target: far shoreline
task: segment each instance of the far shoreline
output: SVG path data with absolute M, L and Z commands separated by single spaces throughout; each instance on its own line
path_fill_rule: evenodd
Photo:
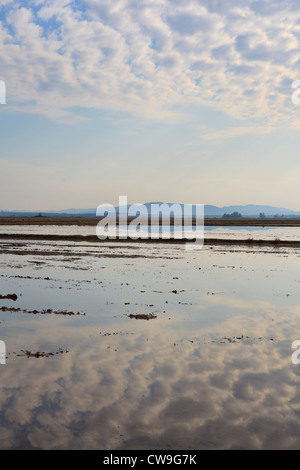
M 47 225 L 64 226 L 97 226 L 97 225 L 101 219 L 100 217 L 83 217 L 73 216 L 66 217 L 30 216 L 19 217 L 17 216 L 11 216 L 7 217 L 0 217 L 0 225 L 17 225 L 21 226 L 26 225 L 38 225 L 43 226 Z M 249 218 L 245 217 L 237 218 L 214 218 L 206 217 L 204 220 L 204 226 L 216 226 L 223 227 L 227 226 L 246 227 L 300 227 L 300 218 L 283 218 L 279 217 L 265 218 Z M 175 224 L 171 217 L 171 220 L 167 222 L 172 226 Z M 128 222 L 134 221 L 136 218 L 128 218 Z M 151 225 L 151 217 L 150 220 L 145 222 L 146 224 Z M 196 226 L 196 219 L 193 219 L 193 226 Z M 162 225 L 160 220 L 160 224 L 155 222 L 155 225 Z M 118 226 L 118 220 L 116 224 Z
M 0 240 L 48 241 L 57 241 L 80 242 L 94 243 L 113 242 L 172 244 L 194 243 L 196 239 L 183 238 L 179 239 L 170 237 L 171 238 L 137 238 L 137 239 L 118 237 L 101 240 L 96 235 L 46 234 L 0 233 Z M 69 217 L 27 216 L 21 217 L 12 216 L 8 217 L 0 217 L 0 226 L 82 226 L 96 227 L 101 219 L 98 217 Z M 204 218 L 204 227 L 275 227 L 300 227 L 300 218 L 243 218 Z M 246 239 L 220 238 L 204 238 L 204 245 L 209 246 L 225 245 L 246 246 L 270 246 L 300 248 L 300 241 L 294 240 L 281 240 L 277 238 L 271 239 L 256 239 L 249 237 Z M 180 222 L 171 220 L 166 222 L 172 227 Z M 163 226 L 160 220 L 160 223 L 155 222 L 155 225 Z M 128 219 L 128 223 L 136 219 Z M 148 224 L 151 227 L 151 218 Z M 147 224 L 148 220 L 143 222 Z M 118 226 L 118 222 L 114 225 Z

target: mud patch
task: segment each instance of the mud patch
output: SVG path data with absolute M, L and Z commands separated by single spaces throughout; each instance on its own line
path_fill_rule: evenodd
M 17 300 L 18 296 L 15 294 L 9 294 L 5 295 L 0 295 L 0 299 L 9 299 L 15 301 Z
M 76 315 L 81 315 L 85 316 L 85 312 L 83 313 L 70 311 L 64 310 L 57 310 L 57 311 L 50 309 L 44 309 L 40 311 L 38 310 L 30 310 L 18 308 L 2 306 L 1 308 L 0 306 L 0 311 L 5 312 L 20 312 L 32 314 L 46 314 L 65 315 L 69 316 Z
M 157 316 L 151 313 L 149 314 L 131 314 L 127 316 L 132 319 L 132 318 L 139 319 L 148 320 L 157 318 Z
M 60 347 L 58 351 L 52 352 L 38 351 L 34 352 L 30 350 L 21 350 L 21 352 L 19 353 L 12 353 L 19 357 L 26 357 L 28 358 L 33 357 L 38 358 L 45 357 L 49 357 L 61 354 L 65 354 L 69 352 L 68 350 L 63 351 Z
M 229 337 L 225 336 L 220 338 L 216 338 L 205 340 L 204 339 L 203 344 L 225 344 L 238 343 L 253 344 L 259 342 L 269 342 L 274 343 L 280 341 L 272 337 L 251 337 L 247 335 L 243 335 Z M 197 343 L 199 344 L 202 343 L 196 340 L 189 340 L 190 343 Z

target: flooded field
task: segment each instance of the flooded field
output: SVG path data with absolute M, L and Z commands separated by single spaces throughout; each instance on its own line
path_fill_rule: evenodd
M 247 239 L 252 238 L 255 240 L 261 239 L 266 240 L 275 240 L 273 239 L 300 241 L 300 231 L 299 227 L 270 227 L 256 226 L 252 227 L 246 226 L 233 226 L 229 227 L 213 226 L 205 226 L 204 231 L 205 238 L 226 239 Z M 24 224 L 19 226 L 13 225 L 0 225 L 0 234 L 36 234 L 40 235 L 44 234 L 59 235 L 76 235 L 89 236 L 97 234 L 95 226 L 83 225 L 28 225 Z M 152 227 L 153 232 L 161 232 L 161 227 Z M 125 227 L 120 227 L 119 232 L 121 234 L 125 233 Z M 187 234 L 193 234 L 192 228 Z M 168 231 L 167 226 L 164 231 Z
M 297 449 L 300 445 L 300 365 L 292 363 L 292 342 L 300 338 L 300 249 L 283 247 L 207 246 L 198 251 L 186 251 L 184 245 L 150 244 L 123 242 L 81 243 L 62 241 L 31 241 L 6 239 L 0 241 L 0 338 L 6 345 L 6 364 L 0 364 L 0 449 L 281 449 Z M 84 230 L 94 231 L 93 227 L 59 227 L 59 233 L 89 234 Z M 300 237 L 293 229 L 282 229 L 288 237 Z M 31 227 L 27 230 L 41 232 L 39 227 Z M 266 233 L 276 236 L 276 227 Z M 42 227 L 47 233 L 55 233 L 48 227 Z M 7 225 L 0 230 L 8 233 Z M 219 228 L 223 238 L 225 229 Z M 12 233 L 18 233 L 15 226 Z

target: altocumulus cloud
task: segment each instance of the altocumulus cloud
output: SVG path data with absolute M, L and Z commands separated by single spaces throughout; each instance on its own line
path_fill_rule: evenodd
M 233 2 L 226 0 L 100 0 L 73 1 L 59 0 L 48 1 L 34 0 L 21 2 L 0 0 L 0 41 L 1 47 L 0 72 L 7 84 L 9 102 L 12 108 L 59 118 L 76 118 L 80 108 L 108 110 L 158 120 L 178 119 L 186 115 L 187 109 L 204 106 L 219 110 L 236 119 L 253 119 L 274 124 L 290 118 L 295 110 L 291 103 L 291 83 L 298 78 L 299 67 L 300 5 L 294 0 L 246 0 Z

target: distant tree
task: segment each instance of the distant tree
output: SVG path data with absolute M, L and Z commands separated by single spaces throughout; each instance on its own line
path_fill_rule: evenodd
M 226 214 L 226 213 L 221 217 L 224 218 L 241 218 L 243 217 L 242 214 L 236 211 L 230 214 Z
M 266 218 L 266 217 L 265 213 L 261 212 L 259 216 L 261 218 Z

